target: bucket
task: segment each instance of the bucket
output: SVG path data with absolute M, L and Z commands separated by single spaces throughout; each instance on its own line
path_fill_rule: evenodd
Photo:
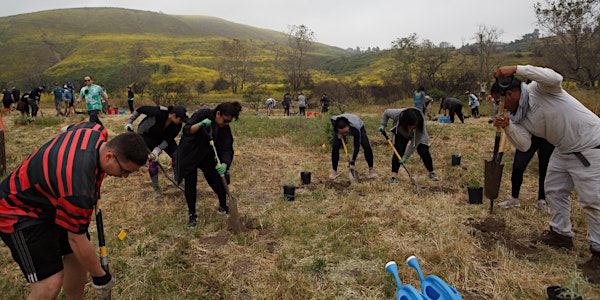
M 313 114 L 313 112 L 310 111 L 306 112 L 307 116 L 307 117 L 311 117 Z
M 311 180 L 311 172 L 301 172 L 301 180 L 303 184 L 310 184 Z
M 468 188 L 469 204 L 483 204 L 483 187 L 478 187 L 480 188 Z
M 313 112 L 314 116 L 317 117 L 319 113 L 320 112 L 315 112 L 317 111 Z
M 461 155 L 460 154 L 458 155 L 452 155 L 451 165 L 454 166 L 460 166 L 461 159 Z
M 295 186 L 285 185 L 283 187 L 284 195 L 284 199 L 288 201 L 294 201 L 295 199 Z

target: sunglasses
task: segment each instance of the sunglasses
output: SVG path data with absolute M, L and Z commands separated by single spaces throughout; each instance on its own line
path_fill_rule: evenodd
M 91 79 L 84 79 L 85 82 L 87 82 L 91 81 Z
M 128 175 L 132 173 L 134 172 L 123 168 L 121 165 L 119 160 L 116 155 L 115 156 L 113 152 L 113 157 L 114 157 L 121 171 L 121 175 L 123 176 L 124 175 Z

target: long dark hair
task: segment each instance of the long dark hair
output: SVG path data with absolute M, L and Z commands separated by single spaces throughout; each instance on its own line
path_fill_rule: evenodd
M 410 108 L 405 110 L 400 113 L 399 118 L 399 126 L 406 132 L 408 132 L 408 127 L 411 126 L 417 126 L 417 128 L 422 128 L 424 123 L 424 120 L 419 110 Z
M 218 111 L 222 114 L 220 115 L 225 115 L 230 116 L 236 120 L 238 120 L 240 112 L 242 111 L 242 107 L 240 103 L 236 101 L 234 102 L 224 102 L 220 104 L 215 108 L 215 112 Z

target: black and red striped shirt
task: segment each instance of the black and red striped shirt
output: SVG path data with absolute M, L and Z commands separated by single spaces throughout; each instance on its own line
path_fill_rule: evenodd
M 99 149 L 102 143 L 107 140 L 107 131 L 99 124 L 87 122 L 82 122 L 69 127 L 68 131 L 60 134 L 35 151 L 0 184 L 0 232 L 9 233 L 34 225 L 46 222 L 54 223 L 73 233 L 86 233 L 93 213 L 93 209 L 99 198 L 101 185 L 104 175 L 99 165 Z

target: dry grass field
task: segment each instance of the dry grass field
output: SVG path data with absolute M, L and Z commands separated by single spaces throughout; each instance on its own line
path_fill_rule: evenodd
M 106 177 L 102 187 L 104 220 L 111 271 L 119 280 L 113 292 L 113 299 L 393 299 L 396 287 L 393 278 L 383 267 L 390 259 L 397 262 L 402 283 L 421 288 L 416 272 L 405 264 L 406 257 L 417 255 L 425 275 L 435 274 L 456 288 L 465 299 L 546 299 L 545 288 L 551 285 L 565 285 L 578 289 L 586 299 L 600 299 L 600 286 L 585 283 L 576 266 L 589 258 L 585 217 L 577 201 L 573 201 L 572 221 L 575 233 L 575 251 L 559 251 L 537 243 L 536 239 L 548 226 L 549 216 L 536 209 L 537 185 L 537 157 L 528 165 L 521 193 L 522 207 L 509 209 L 495 208 L 492 215 L 489 211 L 490 199 L 484 199 L 483 205 L 468 204 L 466 182 L 477 179 L 483 185 L 484 161 L 491 159 L 495 129 L 487 123 L 488 117 L 466 119 L 465 123 L 443 124 L 428 120 L 434 166 L 442 181 L 431 182 L 418 155 L 413 155 L 407 165 L 417 182 L 424 187 L 425 193 L 419 194 L 402 168 L 399 173 L 400 185 L 389 186 L 391 148 L 377 131 L 383 107 L 370 107 L 347 111 L 359 115 L 365 123 L 375 156 L 376 179 L 366 179 L 367 166 L 361 149 L 356 165 L 362 181 L 350 185 L 342 152 L 339 170 L 341 176 L 334 180 L 328 180 L 331 150 L 327 137 L 329 122 L 327 117 L 283 117 L 280 109 L 275 117 L 258 116 L 255 111 L 244 111 L 239 121 L 231 123 L 235 138 L 236 155 L 231 170 L 231 191 L 237 200 L 243 226 L 241 234 L 234 235 L 227 229 L 226 216 L 217 215 L 217 198 L 202 178 L 198 184 L 198 227 L 187 228 L 187 210 L 183 194 L 160 174 L 164 197 L 154 198 L 146 168 L 125 178 Z M 3 116 L 6 132 L 7 172 L 11 171 L 31 152 L 59 132 L 62 126 L 84 118 L 82 114 L 70 119 L 50 117 L 54 113 L 49 106 L 43 108 L 45 116 L 28 125 L 15 114 Z M 0 242 L 0 299 L 24 299 L 29 287 L 5 245 Z M 510 176 L 514 148 L 509 145 L 503 161 L 505 165 L 498 203 L 510 196 Z M 127 115 L 102 116 L 102 120 L 113 137 L 122 131 Z M 284 201 L 282 186 L 288 182 L 297 185 L 295 201 Z M 300 180 L 301 171 L 312 172 L 311 184 L 303 185 Z M 461 166 L 451 166 L 451 155 L 461 153 Z M 93 243 L 97 242 L 95 228 L 92 224 L 90 231 Z M 122 241 L 117 236 L 122 229 L 128 234 Z M 94 298 L 89 286 L 87 298 Z M 163 156 L 163 165 L 170 165 Z

